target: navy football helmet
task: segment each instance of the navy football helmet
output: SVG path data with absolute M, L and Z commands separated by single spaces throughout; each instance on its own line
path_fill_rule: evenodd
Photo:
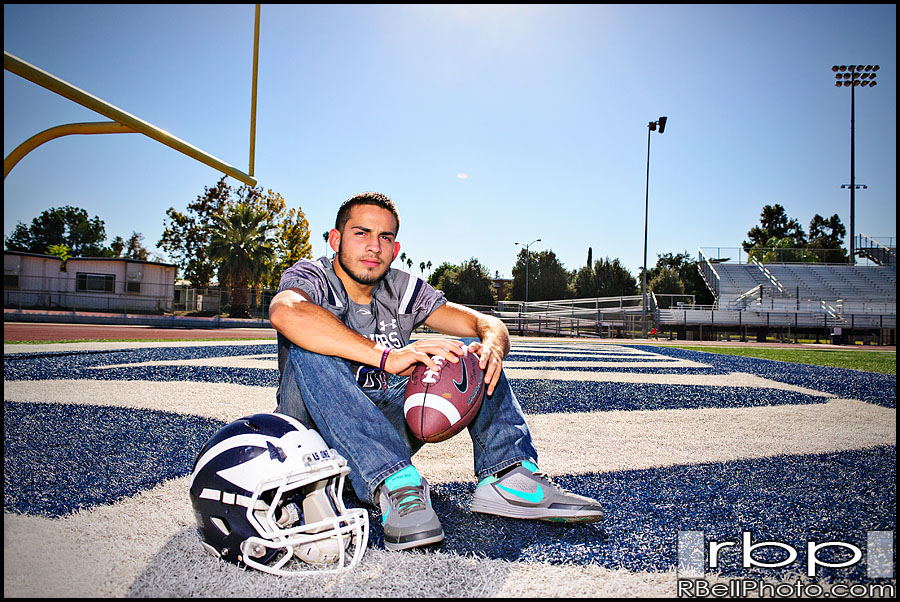
M 278 575 L 303 575 L 310 571 L 335 572 L 351 568 L 359 562 L 367 546 L 368 534 L 368 513 L 361 509 L 346 509 L 342 499 L 344 482 L 349 470 L 345 459 L 328 447 L 318 433 L 287 415 L 263 413 L 244 417 L 223 427 L 200 450 L 191 475 L 190 495 L 202 544 L 213 555 L 239 565 Z M 300 560 L 288 565 L 293 556 Z

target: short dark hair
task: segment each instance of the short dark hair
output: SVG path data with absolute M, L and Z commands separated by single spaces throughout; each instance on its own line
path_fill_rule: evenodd
M 335 229 L 342 231 L 348 220 L 353 207 L 360 205 L 373 205 L 382 208 L 391 212 L 397 223 L 397 228 L 399 231 L 400 218 L 395 205 L 391 199 L 383 194 L 375 192 L 365 192 L 353 196 L 346 200 L 341 206 L 337 214 L 335 225 Z

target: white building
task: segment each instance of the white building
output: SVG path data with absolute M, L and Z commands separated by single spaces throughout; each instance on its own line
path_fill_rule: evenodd
M 124 313 L 168 313 L 173 312 L 175 265 L 123 258 L 69 258 L 64 264 L 60 257 L 4 250 L 4 307 L 9 308 L 31 308 Z

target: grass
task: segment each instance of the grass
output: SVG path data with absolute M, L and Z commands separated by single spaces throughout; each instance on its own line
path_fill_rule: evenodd
M 896 375 L 896 351 L 842 350 L 833 349 L 821 350 L 747 347 L 712 347 L 680 345 L 676 347 L 688 350 L 733 355 L 821 366 L 833 367 Z

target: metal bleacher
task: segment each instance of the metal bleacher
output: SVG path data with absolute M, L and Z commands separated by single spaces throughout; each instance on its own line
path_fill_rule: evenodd
M 501 301 L 496 308 L 480 308 L 500 318 L 512 332 L 523 335 L 635 337 L 651 331 L 663 336 L 687 338 L 731 337 L 737 330 L 742 340 L 753 334 L 762 342 L 772 334 L 779 340 L 788 340 L 802 331 L 818 340 L 823 334 L 834 342 L 851 343 L 860 341 L 892 346 L 896 333 L 896 253 L 892 239 L 880 243 L 863 236 L 860 245 L 858 264 L 766 262 L 761 263 L 739 248 L 714 248 L 709 252 L 699 249 L 697 268 L 716 301 L 712 306 L 697 305 L 693 295 L 657 295 L 648 290 L 646 313 L 641 295 L 590 299 L 571 299 L 531 302 Z
M 711 308 L 698 308 L 697 323 L 708 320 L 717 325 L 754 325 L 826 328 L 863 328 L 896 329 L 896 251 L 894 247 L 860 235 L 860 263 L 761 263 L 750 257 L 743 261 L 739 250 L 737 262 L 727 259 L 713 259 L 700 248 L 698 266 L 705 281 L 716 298 L 716 304 Z M 660 324 L 677 323 L 679 315 L 660 315 Z M 683 324 L 691 323 L 686 311 L 680 319 Z

